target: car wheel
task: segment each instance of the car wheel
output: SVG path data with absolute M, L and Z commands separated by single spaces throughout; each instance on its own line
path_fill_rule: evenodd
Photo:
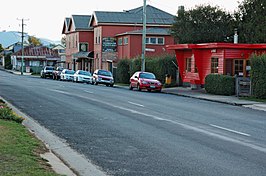
M 136 90 L 141 91 L 140 85 L 138 83 L 137 88 L 138 89 Z
M 133 88 L 130 82 L 129 89 L 132 90 L 133 90 Z
M 98 85 L 98 82 L 95 82 L 95 85 Z
M 110 84 L 110 87 L 113 87 L 114 85 L 115 84 Z
M 148 89 L 148 92 L 151 92 L 151 89 Z

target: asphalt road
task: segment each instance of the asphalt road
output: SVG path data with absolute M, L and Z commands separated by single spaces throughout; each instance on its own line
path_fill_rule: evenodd
M 122 176 L 222 176 L 266 176 L 266 112 L 253 110 L 252 109 L 166 94 L 132 91 L 125 89 L 57 81 L 46 79 L 15 75 L 0 71 L 0 95 L 58 136 L 63 139 L 74 149 L 85 156 L 109 175 Z

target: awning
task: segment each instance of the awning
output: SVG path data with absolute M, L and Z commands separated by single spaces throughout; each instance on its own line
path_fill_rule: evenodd
M 94 51 L 89 51 L 91 52 L 79 52 L 75 53 L 72 55 L 74 59 L 84 58 L 87 59 L 93 59 L 94 57 Z

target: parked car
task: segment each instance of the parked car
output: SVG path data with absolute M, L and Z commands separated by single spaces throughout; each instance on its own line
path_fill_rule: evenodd
M 92 84 L 92 76 L 90 72 L 81 70 L 77 70 L 74 75 L 74 82 L 83 82 Z
M 93 84 L 97 85 L 100 84 L 106 84 L 104 85 L 109 86 L 113 87 L 114 83 L 114 79 L 112 73 L 110 71 L 99 69 L 98 69 L 94 71 L 93 76 Z
M 42 79 L 43 78 L 52 77 L 52 74 L 54 70 L 54 67 L 50 66 L 47 66 L 43 67 L 43 68 L 40 73 Z
M 54 80 L 59 80 L 60 79 L 60 75 L 62 71 L 64 68 L 62 67 L 58 67 L 54 70 L 53 71 L 52 76 Z
M 60 81 L 73 81 L 75 71 L 67 69 L 63 69 L 60 75 Z
M 158 80 L 156 78 L 154 74 L 149 72 L 144 72 L 138 71 L 134 73 L 130 79 L 130 84 L 129 89 L 132 90 L 134 89 L 132 88 L 138 88 L 136 89 L 140 91 L 144 89 L 145 89 L 149 91 L 155 90 L 156 91 L 161 92 L 162 87 L 162 83 Z

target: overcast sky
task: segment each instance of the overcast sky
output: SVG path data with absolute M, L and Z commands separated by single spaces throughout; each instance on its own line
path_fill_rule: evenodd
M 6 30 L 7 31 L 21 31 L 21 21 L 17 19 L 27 19 L 29 20 L 24 22 L 26 23 L 25 30 L 29 35 L 33 35 L 40 38 L 46 38 L 52 40 L 60 40 L 62 36 L 61 32 L 63 27 L 64 18 L 69 17 L 74 14 L 83 15 L 91 15 L 93 11 L 120 11 L 132 9 L 143 5 L 143 0 L 41 0 L 5 0 L 1 1 L 0 18 L 0 31 Z M 176 15 L 177 10 L 180 5 L 184 5 L 186 10 L 193 8 L 197 5 L 204 4 L 217 5 L 226 10 L 232 12 L 237 9 L 238 2 L 243 0 L 147 0 L 147 4 L 154 6 L 171 14 Z

